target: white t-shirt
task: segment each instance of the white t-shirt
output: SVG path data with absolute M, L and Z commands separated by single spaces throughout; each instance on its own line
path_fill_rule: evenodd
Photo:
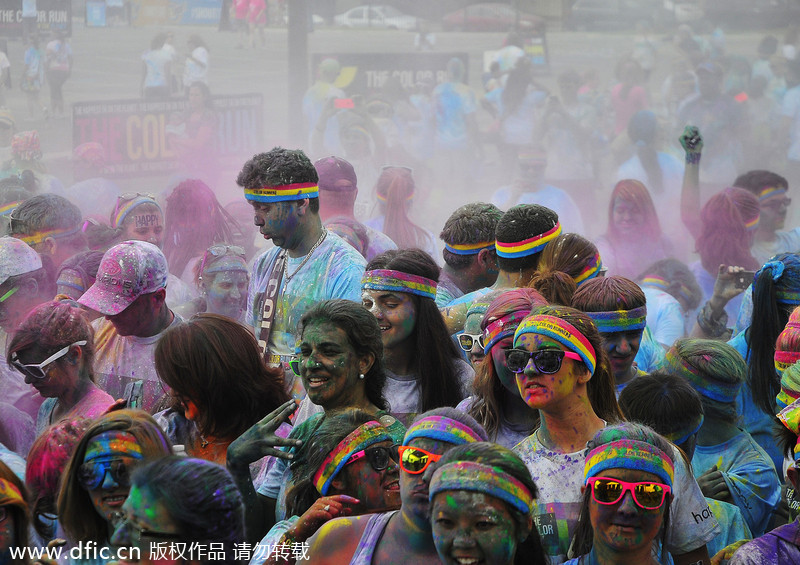
M 792 120 L 790 131 L 790 145 L 787 156 L 789 160 L 800 161 L 800 85 L 792 88 L 785 93 L 781 109 L 781 115 Z
M 581 488 L 584 483 L 585 450 L 573 453 L 562 453 L 546 449 L 533 434 L 512 449 L 526 464 L 539 490 L 539 496 L 535 502 L 534 523 L 538 528 L 544 549 L 553 564 L 563 563 L 578 521 L 582 499 Z M 719 534 L 721 530 L 687 465 L 677 448 L 673 448 L 675 475 L 673 483 L 674 497 L 670 510 L 670 518 L 666 541 L 668 550 L 675 554 L 687 553 L 707 543 Z
M 675 341 L 685 336 L 685 319 L 680 304 L 673 296 L 659 289 L 646 286 L 641 286 L 646 298 L 647 312 L 646 324 L 657 342 L 667 347 L 671 347 Z
M 188 88 L 192 84 L 196 82 L 208 83 L 208 71 L 209 55 L 207 49 L 201 46 L 197 46 L 192 52 L 191 57 L 186 57 L 183 79 L 184 86 Z

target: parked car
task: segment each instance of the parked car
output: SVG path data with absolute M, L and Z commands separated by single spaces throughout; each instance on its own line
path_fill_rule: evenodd
M 380 5 L 374 5 L 370 6 L 358 6 L 334 17 L 334 25 L 352 28 L 365 28 L 369 27 L 390 29 L 407 30 L 413 30 L 417 28 L 417 18 L 404 14 L 392 6 Z
M 447 31 L 495 31 L 504 32 L 513 28 L 524 30 L 542 29 L 544 25 L 544 20 L 536 15 L 518 12 L 508 4 L 490 3 L 481 3 L 468 6 L 445 15 L 442 21 L 443 29 Z

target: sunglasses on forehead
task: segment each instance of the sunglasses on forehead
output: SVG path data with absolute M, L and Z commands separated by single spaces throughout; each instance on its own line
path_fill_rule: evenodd
M 246 252 L 243 247 L 236 245 L 218 244 L 208 248 L 204 254 L 202 259 L 200 273 L 203 273 L 209 257 L 216 259 L 226 256 L 237 256 L 246 260 Z

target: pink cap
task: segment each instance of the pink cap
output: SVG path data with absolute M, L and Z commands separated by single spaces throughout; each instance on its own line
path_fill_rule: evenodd
M 79 303 L 105 315 L 115 315 L 120 313 L 142 295 L 154 292 L 165 287 L 168 274 L 168 267 L 166 258 L 160 249 L 154 245 L 141 241 L 126 241 L 111 248 L 104 254 L 98 270 L 96 281 L 79 299 Z

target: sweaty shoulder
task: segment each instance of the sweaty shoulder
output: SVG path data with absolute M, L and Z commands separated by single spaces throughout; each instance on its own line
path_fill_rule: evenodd
M 355 553 L 364 530 L 372 514 L 362 515 L 363 516 L 336 518 L 326 523 L 308 540 L 309 548 L 306 559 L 297 560 L 297 563 L 312 563 L 316 565 L 341 565 L 349 563 Z

